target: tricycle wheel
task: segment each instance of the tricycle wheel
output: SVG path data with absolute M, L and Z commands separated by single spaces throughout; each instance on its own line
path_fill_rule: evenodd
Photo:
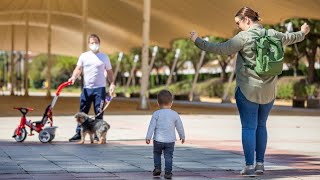
M 45 130 L 41 130 L 39 134 L 39 139 L 42 143 L 46 143 L 50 141 L 52 137 L 51 138 L 52 135 L 48 132 L 50 131 Z
M 16 133 L 17 129 L 15 129 L 14 134 L 14 136 L 13 136 L 16 141 L 18 142 L 22 142 L 26 139 L 27 135 L 27 132 L 25 128 L 21 128 L 20 133 L 22 134 L 18 135 Z

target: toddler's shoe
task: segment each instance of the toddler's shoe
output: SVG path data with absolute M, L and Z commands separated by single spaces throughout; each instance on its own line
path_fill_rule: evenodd
M 160 176 L 161 173 L 161 169 L 156 169 L 156 167 L 153 171 L 153 176 Z
M 170 172 L 165 172 L 164 178 L 167 179 L 172 179 L 172 173 Z

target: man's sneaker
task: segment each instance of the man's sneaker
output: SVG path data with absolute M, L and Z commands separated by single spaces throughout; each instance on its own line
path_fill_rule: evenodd
M 81 135 L 80 134 L 75 134 L 71 139 L 70 137 L 69 142 L 73 141 L 77 141 L 81 140 Z
M 260 162 L 257 162 L 255 168 L 255 173 L 259 175 L 262 175 L 264 172 L 264 164 Z
M 153 172 L 153 176 L 160 176 L 161 172 L 161 169 L 154 169 Z
M 253 177 L 255 176 L 255 170 L 253 165 L 246 165 L 240 173 L 240 175 L 244 176 L 248 176 Z
M 170 172 L 165 172 L 164 178 L 167 179 L 172 179 L 172 173 Z

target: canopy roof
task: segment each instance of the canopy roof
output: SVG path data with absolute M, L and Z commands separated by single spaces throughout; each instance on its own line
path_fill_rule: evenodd
M 234 21 L 234 15 L 242 6 L 248 6 L 259 12 L 264 24 L 271 24 L 278 23 L 287 19 L 295 17 L 320 19 L 320 0 L 267 0 L 165 0 L 152 0 L 151 9 L 150 40 L 150 44 L 168 47 L 173 39 L 184 37 L 188 37 L 189 31 L 195 29 L 202 35 L 213 35 L 227 38 L 233 36 L 236 29 Z M 88 0 L 88 34 L 95 33 L 99 35 L 101 39 L 101 51 L 108 53 L 119 51 L 127 52 L 130 48 L 142 46 L 143 0 Z M 29 17 L 29 51 L 47 53 L 47 12 L 49 0 L 2 0 L 0 6 L 0 49 L 5 50 L 11 50 L 11 28 L 14 24 L 15 47 L 13 49 L 25 51 L 25 45 L 26 29 L 25 27 L 27 16 Z M 77 56 L 82 52 L 82 1 L 78 0 L 51 0 L 52 42 L 52 53 Z

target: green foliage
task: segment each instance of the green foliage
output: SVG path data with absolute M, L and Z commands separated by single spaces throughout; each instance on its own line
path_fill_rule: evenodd
M 307 96 L 306 89 L 305 90 L 306 83 L 304 79 L 301 79 L 301 80 L 295 83 L 294 82 L 293 89 L 294 93 L 294 97 L 303 97 L 303 98 Z
M 181 81 L 176 83 L 171 84 L 168 88 L 174 95 L 180 95 L 189 94 L 190 90 L 191 90 L 191 86 L 192 82 L 189 80 L 183 80 L 185 81 Z M 165 86 L 159 86 L 155 88 L 150 90 L 149 92 L 152 94 L 156 94 L 160 92 L 161 90 L 165 89 Z
M 301 82 L 303 82 L 305 81 L 303 77 L 281 77 L 283 78 L 279 78 L 277 85 L 277 98 L 280 99 L 291 99 L 295 96 L 302 97 L 304 93 L 303 89 L 299 87 L 301 87 Z
M 305 86 L 306 93 L 309 99 L 310 98 L 315 98 L 313 97 L 317 96 L 317 85 L 315 84 L 312 84 Z
M 131 86 L 127 89 L 127 93 L 131 94 L 132 93 L 136 93 L 140 92 L 140 86 Z M 117 86 L 115 90 L 117 94 L 118 93 L 123 93 L 125 91 L 125 87 L 123 86 Z
M 209 96 L 212 97 L 222 97 L 223 95 L 224 89 L 224 85 L 221 79 L 217 79 L 213 81 L 211 85 L 210 83 L 209 90 Z
M 293 83 L 288 83 L 280 84 L 280 82 L 277 86 L 277 98 L 280 99 L 292 99 L 293 95 Z
M 183 65 L 184 63 L 185 62 L 190 60 L 193 64 L 195 68 L 197 63 L 198 63 L 201 51 L 200 49 L 196 47 L 192 41 L 188 39 L 178 39 L 174 41 L 173 40 L 172 49 L 174 49 L 174 50 L 179 48 L 181 50 L 180 52 L 179 61 L 177 64 L 177 69 Z M 174 59 L 173 57 L 172 60 Z
M 52 65 L 51 72 L 51 86 L 52 88 L 56 88 L 63 82 L 67 81 L 71 76 L 75 67 L 76 67 L 77 58 L 73 57 L 65 56 L 52 56 L 51 59 L 51 67 Z M 42 88 L 43 84 L 47 77 L 47 55 L 45 54 L 41 54 L 33 58 L 31 65 L 29 74 L 31 82 L 32 87 L 37 88 Z M 79 82 L 78 80 L 74 86 L 78 87 L 79 86 Z
M 51 72 L 52 74 L 52 78 L 51 87 L 55 89 L 56 88 L 62 83 L 68 81 L 68 80 L 72 75 L 73 71 L 76 66 L 77 60 L 77 58 L 68 56 L 64 56 L 58 55 L 59 56 L 55 56 L 55 67 L 54 65 Z M 74 86 L 78 87 L 80 83 L 79 79 L 73 86 Z
M 167 53 L 168 55 L 169 49 L 160 47 L 158 47 L 158 51 L 155 58 L 154 64 L 152 68 L 154 68 L 158 69 L 165 65 L 165 62 L 164 64 L 165 60 Z M 151 50 L 149 51 L 152 52 L 153 47 L 150 47 Z
M 41 54 L 33 58 L 31 65 L 29 74 L 31 81 L 31 86 L 35 88 L 41 88 L 44 81 L 45 81 L 46 77 L 46 73 L 44 70 L 46 69 L 47 65 L 47 55 L 45 54 Z

